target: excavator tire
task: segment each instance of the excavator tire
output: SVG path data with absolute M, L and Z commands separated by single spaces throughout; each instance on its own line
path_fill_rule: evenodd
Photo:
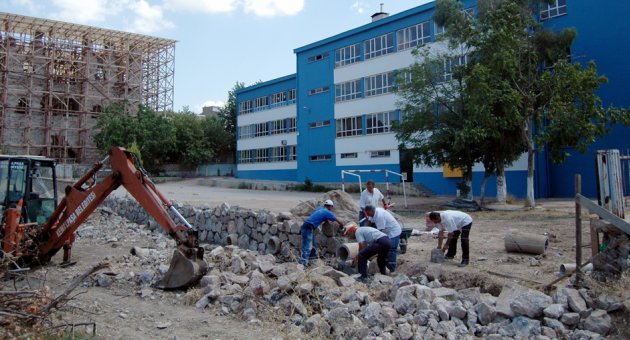
M 156 288 L 168 290 L 186 288 L 197 283 L 208 270 L 208 265 L 203 259 L 203 249 L 197 250 L 202 254 L 191 254 L 190 258 L 186 256 L 179 249 L 175 249 L 171 260 L 169 269 L 163 278 L 159 282 L 155 284 Z

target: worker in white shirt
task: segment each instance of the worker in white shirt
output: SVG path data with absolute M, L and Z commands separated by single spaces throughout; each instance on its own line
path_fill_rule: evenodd
M 448 252 L 445 255 L 446 259 L 452 259 L 455 257 L 457 248 L 457 241 L 461 233 L 462 260 L 459 266 L 462 267 L 469 265 L 469 236 L 473 221 L 472 217 L 464 212 L 453 210 L 447 210 L 439 212 L 431 212 L 429 215 L 430 220 L 441 226 L 438 238 L 438 249 Z M 447 233 L 447 239 L 444 245 L 442 245 L 444 229 Z
M 359 214 L 359 220 L 360 226 L 368 225 L 365 212 L 365 207 L 369 205 L 374 207 L 378 207 L 380 202 L 382 202 L 384 210 L 388 208 L 388 205 L 385 200 L 384 196 L 379 189 L 375 188 L 375 182 L 371 179 L 366 182 L 366 188 L 361 194 L 359 202 L 360 211 Z
M 382 208 L 376 208 L 368 204 L 364 209 L 373 226 L 387 235 L 391 241 L 391 245 L 387 259 L 387 268 L 390 272 L 394 272 L 396 270 L 397 258 L 397 249 L 399 245 L 402 229 L 400 225 L 393 215 L 388 211 Z

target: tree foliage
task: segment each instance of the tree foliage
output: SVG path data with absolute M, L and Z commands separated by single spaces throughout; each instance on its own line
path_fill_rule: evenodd
M 580 64 L 571 60 L 570 47 L 578 33 L 573 29 L 554 31 L 545 29 L 533 19 L 540 5 L 550 0 L 479 0 L 476 18 L 462 11 L 462 3 L 457 0 L 437 0 L 434 18 L 437 24 L 445 27 L 444 42 L 450 52 L 464 49 L 469 61 L 466 65 L 458 67 L 461 77 L 455 87 L 452 82 L 441 90 L 441 95 L 427 93 L 427 81 L 413 79 L 409 86 L 402 88 L 405 118 L 400 124 L 397 136 L 403 141 L 419 148 L 416 160 L 427 165 L 448 163 L 459 164 L 452 158 L 469 146 L 472 157 L 465 160 L 482 160 L 487 166 L 487 175 L 495 167 L 498 175 L 525 150 L 528 156 L 527 204 L 534 205 L 533 182 L 534 152 L 545 146 L 554 162 L 562 162 L 567 156 L 563 149 L 570 145 L 583 153 L 595 139 L 604 135 L 610 123 L 627 122 L 626 111 L 604 107 L 596 92 L 607 79 L 597 74 L 595 62 Z M 462 105 L 453 119 L 431 110 L 430 102 L 438 103 L 447 92 L 454 95 Z M 412 69 L 412 76 L 423 74 L 414 71 L 422 68 L 437 70 L 449 59 L 435 60 L 426 52 Z M 417 96 L 427 96 L 424 102 L 418 101 Z M 470 144 L 461 143 L 464 137 Z
M 228 99 L 225 105 L 219 109 L 218 118 L 219 116 L 219 121 L 222 125 L 225 131 L 229 133 L 227 146 L 229 147 L 226 149 L 235 152 L 236 148 L 236 126 L 237 122 L 236 115 L 237 111 L 236 96 L 236 92 L 241 89 L 245 87 L 244 83 L 240 82 L 236 82 L 232 89 L 228 93 Z
M 202 117 L 191 112 L 186 108 L 181 112 L 174 112 L 159 114 L 144 106 L 140 106 L 136 117 L 125 114 L 124 107 L 115 105 L 107 108 L 104 114 L 100 116 L 97 122 L 98 133 L 94 136 L 97 147 L 103 152 L 107 152 L 112 146 L 120 146 L 130 149 L 134 149 L 141 157 L 144 167 L 151 172 L 159 173 L 163 165 L 169 163 L 175 163 L 187 166 L 195 166 L 213 161 L 218 154 L 228 149 L 231 135 L 218 117 Z

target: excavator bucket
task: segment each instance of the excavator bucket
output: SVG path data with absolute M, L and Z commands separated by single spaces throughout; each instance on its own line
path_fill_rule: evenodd
M 185 255 L 179 249 L 175 249 L 171 260 L 169 269 L 165 275 L 155 286 L 156 288 L 163 289 L 180 289 L 188 287 L 198 282 L 208 269 L 208 265 L 203 259 L 203 249 L 199 249 L 195 251 L 195 254 L 191 254 L 190 258 Z

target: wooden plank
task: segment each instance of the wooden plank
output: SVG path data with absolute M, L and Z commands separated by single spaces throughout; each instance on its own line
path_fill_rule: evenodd
M 593 257 L 599 253 L 599 235 L 596 229 L 593 225 L 592 220 L 591 221 L 590 229 L 591 245 L 592 255 Z
M 592 212 L 595 213 L 629 235 L 630 235 L 630 223 L 629 223 L 605 209 L 596 204 L 589 199 L 585 197 L 580 194 L 579 193 L 576 197 L 582 205 Z

